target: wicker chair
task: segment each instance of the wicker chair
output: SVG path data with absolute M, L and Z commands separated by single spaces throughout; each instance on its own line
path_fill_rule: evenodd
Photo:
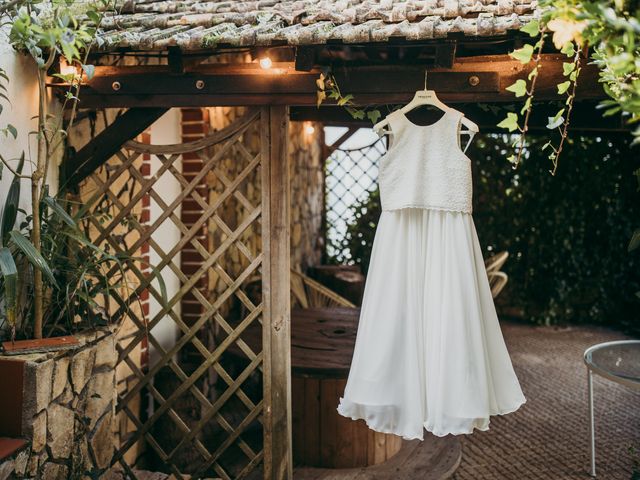
M 355 308 L 355 304 L 346 299 L 313 279 L 295 270 L 291 270 L 291 280 L 292 306 L 303 308 L 313 308 L 339 306 Z
M 356 305 L 315 280 L 298 271 L 292 269 L 290 277 L 291 287 L 291 304 L 292 308 L 306 308 L 337 307 L 348 307 L 355 308 Z M 244 289 L 251 299 L 257 303 L 260 301 L 260 290 L 261 280 L 259 276 L 253 276 L 247 280 Z M 244 312 L 244 306 L 240 305 Z
M 502 272 L 500 269 L 509 257 L 509 253 L 507 251 L 503 251 L 485 260 L 485 265 L 493 298 L 496 298 L 506 285 L 508 281 L 508 277 L 506 273 Z

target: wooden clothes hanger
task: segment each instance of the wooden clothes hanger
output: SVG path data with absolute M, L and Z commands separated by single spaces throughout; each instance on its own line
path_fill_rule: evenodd
M 419 106 L 428 105 L 434 106 L 445 112 L 455 110 L 443 103 L 437 96 L 434 90 L 427 90 L 427 77 L 428 71 L 425 69 L 425 78 L 424 89 L 416 91 L 412 100 L 407 104 L 398 110 L 404 114 Z M 463 116 L 460 123 L 465 126 L 468 130 L 461 130 L 459 134 L 468 134 L 470 137 L 464 151 L 467 149 L 475 133 L 479 132 L 479 127 L 474 122 Z M 373 129 L 380 137 L 385 134 L 392 134 L 393 132 L 389 130 L 383 130 L 381 129 L 389 124 L 388 116 L 373 126 Z

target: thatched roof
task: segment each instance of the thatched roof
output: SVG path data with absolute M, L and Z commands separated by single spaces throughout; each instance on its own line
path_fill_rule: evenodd
M 150 50 L 164 49 L 169 46 L 178 46 L 188 51 L 219 46 L 316 45 L 330 42 L 361 43 L 385 42 L 395 39 L 414 41 L 446 37 L 455 31 L 471 37 L 490 37 L 518 29 L 536 15 L 537 0 L 424 0 L 402 1 L 380 0 L 279 0 L 238 1 L 164 0 L 120 0 L 117 14 L 109 14 L 103 22 L 104 31 L 99 37 L 99 50 L 111 50 L 121 47 Z

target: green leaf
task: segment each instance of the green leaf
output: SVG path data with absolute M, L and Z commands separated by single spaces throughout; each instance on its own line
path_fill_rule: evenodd
M 71 83 L 74 79 L 76 74 L 70 73 L 66 74 L 53 74 L 52 76 L 56 78 L 60 78 L 62 80 L 67 83 Z
M 561 83 L 557 85 L 558 94 L 565 94 L 571 85 L 571 81 L 569 80 L 566 81 Z
M 83 64 L 82 67 L 83 70 L 87 76 L 87 79 L 90 80 L 94 77 L 95 71 L 95 66 L 91 64 Z
M 514 51 L 509 54 L 509 56 L 517 60 L 523 64 L 528 64 L 531 60 L 534 49 L 532 45 L 526 44 L 521 48 Z
M 351 94 L 349 94 L 339 99 L 337 103 L 339 106 L 343 106 L 349 102 L 353 99 L 353 95 Z
M 3 209 L 0 231 L 0 240 L 3 246 L 7 244 L 9 233 L 14 227 L 16 220 L 19 207 L 19 202 L 21 186 L 21 178 L 14 176 L 10 185 L 8 193 L 5 202 L 4 211 Z M 20 175 L 23 169 L 25 157 L 23 152 L 15 171 Z
M 15 138 L 13 139 L 17 139 L 18 132 L 17 131 L 16 127 L 11 124 L 8 124 L 6 128 L 6 130 Z
M 519 129 L 518 122 L 518 115 L 512 112 L 508 112 L 506 118 L 500 122 L 497 126 L 500 128 L 504 128 L 511 132 Z
M 546 127 L 549 129 L 554 129 L 558 127 L 564 122 L 564 118 L 562 116 L 565 110 L 564 108 L 560 110 L 559 110 L 554 117 L 548 117 L 548 123 Z
M 64 222 L 68 225 L 72 227 L 76 227 L 76 223 L 74 220 L 63 208 L 55 199 L 49 196 L 44 196 L 43 202 Z
M 628 246 L 628 252 L 630 252 L 640 247 L 640 228 L 639 228 L 634 231 L 634 232 Z
M 363 110 L 350 107 L 344 107 L 347 111 L 352 117 L 352 118 L 361 120 L 365 118 L 365 111 Z
M 532 69 L 528 76 L 527 75 L 528 80 L 533 80 L 531 79 L 538 75 L 538 68 L 536 65 L 536 67 Z
M 15 326 L 16 320 L 16 311 L 18 294 L 17 293 L 18 273 L 16 265 L 10 250 L 6 247 L 2 247 L 0 250 L 0 271 L 4 279 L 4 299 L 7 321 L 10 326 Z
M 94 10 L 88 10 L 86 13 L 88 18 L 94 22 L 95 24 L 99 24 L 101 20 L 101 16 Z
M 535 37 L 540 33 L 539 24 L 538 20 L 534 20 L 536 19 L 530 21 L 522 27 L 521 26 L 520 31 L 529 34 L 530 37 Z
M 530 109 L 532 102 L 532 98 L 530 97 L 528 97 L 525 102 L 521 110 L 520 109 L 520 114 L 524 114 L 526 111 Z
M 16 230 L 10 231 L 10 239 L 19 250 L 21 250 L 27 259 L 34 267 L 39 269 L 44 274 L 51 284 L 57 288 L 58 286 L 52 271 L 46 261 L 33 245 L 26 237 Z
M 575 63 L 569 62 L 563 62 L 563 75 L 566 76 L 567 76 L 573 72 L 575 68 Z
M 378 109 L 367 112 L 367 118 L 373 123 L 371 124 L 376 124 L 380 118 L 381 117 L 381 113 Z
M 520 97 L 524 96 L 527 92 L 527 84 L 525 80 L 519 79 L 515 82 L 515 83 L 507 87 L 506 88 L 507 91 L 510 91 L 514 93 L 516 97 Z
M 606 110 L 602 115 L 604 117 L 606 117 L 614 115 L 622 110 L 621 107 L 617 106 Z
M 141 257 L 131 257 L 132 260 L 136 260 L 147 265 L 152 271 L 153 275 L 153 279 L 157 280 L 159 285 L 162 301 L 165 306 L 168 302 L 166 285 L 163 278 L 161 270 L 156 267 L 143 258 Z
M 568 42 L 561 48 L 561 53 L 565 54 L 565 55 L 570 57 L 575 55 L 575 51 L 574 46 L 572 42 Z

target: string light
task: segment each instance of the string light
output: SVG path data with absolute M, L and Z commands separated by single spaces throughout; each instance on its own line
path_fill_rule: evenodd
M 267 56 L 260 58 L 259 63 L 261 68 L 266 70 L 271 68 L 273 63 L 271 59 Z
M 304 129 L 304 130 L 307 135 L 311 135 L 315 132 L 315 128 L 313 124 L 310 122 L 305 122 Z

